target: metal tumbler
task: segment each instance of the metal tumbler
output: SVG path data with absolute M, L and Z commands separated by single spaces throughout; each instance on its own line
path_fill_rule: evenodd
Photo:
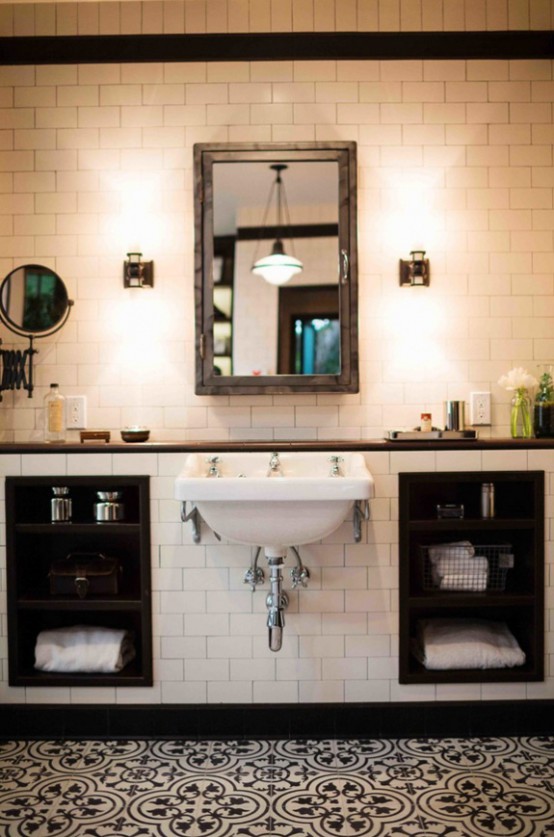
M 444 414 L 445 430 L 463 430 L 465 426 L 465 401 L 444 401 Z

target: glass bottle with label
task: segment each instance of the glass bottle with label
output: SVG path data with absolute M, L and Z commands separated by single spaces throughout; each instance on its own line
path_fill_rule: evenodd
M 59 387 L 57 383 L 51 383 L 49 391 L 45 397 L 44 402 L 45 442 L 65 442 L 66 435 L 65 424 L 65 399 L 59 391 Z

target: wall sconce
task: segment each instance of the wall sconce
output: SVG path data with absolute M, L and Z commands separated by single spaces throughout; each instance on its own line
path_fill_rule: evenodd
M 154 283 L 153 266 L 153 261 L 145 262 L 141 261 L 142 252 L 131 252 L 127 254 L 128 260 L 124 262 L 124 288 L 142 288 L 147 287 L 152 288 Z
M 400 260 L 399 265 L 399 282 L 400 286 L 429 286 L 430 282 L 430 269 L 429 260 L 425 258 L 425 250 L 414 250 L 410 252 L 412 259 L 409 261 Z

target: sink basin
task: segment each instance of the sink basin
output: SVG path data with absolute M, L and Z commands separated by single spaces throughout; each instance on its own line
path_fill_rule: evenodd
M 361 453 L 356 452 L 337 454 L 326 452 L 279 452 L 279 469 L 269 471 L 271 452 L 232 452 L 220 454 L 216 466 L 220 477 L 208 476 L 210 453 L 194 453 L 187 456 L 183 470 L 176 479 L 175 495 L 178 500 L 191 502 L 209 526 L 221 536 L 234 542 L 265 547 L 266 556 L 283 547 L 300 545 L 320 540 L 339 527 L 356 501 L 370 500 L 374 492 L 374 482 Z M 341 456 L 339 476 L 329 476 L 334 464 L 330 461 L 333 456 Z
M 296 557 L 297 565 L 291 572 L 292 586 L 305 585 L 309 575 L 308 569 L 302 565 L 297 546 L 322 539 L 339 527 L 355 503 L 369 500 L 374 494 L 374 482 L 361 453 L 332 454 L 323 452 L 246 453 L 232 452 L 216 456 L 206 453 L 195 453 L 187 456 L 183 470 L 176 479 L 175 497 L 183 503 L 182 519 L 193 521 L 193 539 L 199 543 L 200 533 L 197 516 L 201 516 L 213 531 L 231 541 L 258 547 L 253 563 L 244 578 L 253 588 L 264 581 L 264 575 L 256 563 L 262 546 L 270 572 L 270 590 L 266 597 L 268 640 L 270 651 L 278 651 L 281 647 L 288 597 L 282 586 L 284 564 L 288 546 Z M 362 511 L 358 506 L 354 514 L 355 541 L 359 539 Z M 186 502 L 192 503 L 193 510 L 187 515 Z

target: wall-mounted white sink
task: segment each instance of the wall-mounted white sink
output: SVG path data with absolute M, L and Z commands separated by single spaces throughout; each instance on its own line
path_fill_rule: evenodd
M 322 539 L 339 527 L 353 506 L 355 539 L 359 539 L 362 513 L 360 502 L 367 504 L 374 492 L 374 482 L 361 453 L 289 452 L 278 453 L 232 452 L 219 455 L 196 453 L 187 456 L 183 470 L 176 479 L 175 497 L 183 503 L 183 520 L 193 519 L 195 542 L 200 538 L 197 514 L 219 535 L 235 542 L 263 547 L 270 570 L 270 591 L 266 597 L 269 648 L 277 652 L 281 647 L 288 597 L 282 588 L 284 562 L 288 547 L 292 548 L 299 565 L 290 572 L 294 587 L 300 582 L 304 587 L 310 572 L 302 565 L 297 546 Z M 259 548 L 253 563 L 245 578 L 253 589 L 265 579 L 257 563 Z M 193 504 L 193 511 L 186 515 L 185 502 Z
M 213 454 L 194 453 L 187 456 L 184 467 L 176 480 L 175 495 L 178 500 L 192 502 L 208 525 L 221 536 L 236 542 L 267 547 L 278 548 L 309 543 L 327 536 L 341 524 L 356 500 L 368 500 L 373 496 L 374 482 L 361 453 L 285 452 L 278 453 L 278 467 L 270 469 L 271 452 L 235 452 L 219 454 L 215 463 L 209 461 Z M 215 469 L 220 476 L 207 476 L 211 468 Z M 337 464 L 340 476 L 330 475 Z M 333 455 L 342 461 L 333 463 Z

